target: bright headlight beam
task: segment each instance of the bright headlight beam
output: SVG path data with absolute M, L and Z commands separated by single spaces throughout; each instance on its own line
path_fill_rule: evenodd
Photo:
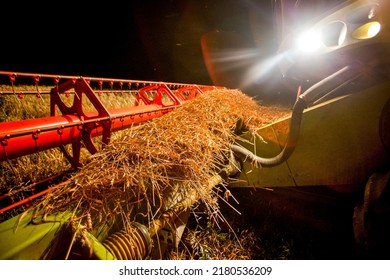
M 381 26 L 379 22 L 373 22 L 368 29 L 368 37 L 370 38 L 374 37 L 380 32 L 381 28 Z
M 365 39 L 370 39 L 374 37 L 379 33 L 381 29 L 381 25 L 379 22 L 375 21 L 371 22 L 369 22 L 364 24 L 355 30 L 353 31 L 352 36 L 353 38 L 362 40 Z
M 322 44 L 322 40 L 320 34 L 316 32 L 312 31 L 308 31 L 300 36 L 298 39 L 298 46 L 299 50 L 306 52 L 313 52 L 320 48 Z

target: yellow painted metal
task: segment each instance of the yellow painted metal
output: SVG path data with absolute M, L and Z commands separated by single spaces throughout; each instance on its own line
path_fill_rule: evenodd
M 108 249 L 102 244 L 100 240 L 99 240 L 92 234 L 88 232 L 87 231 L 86 235 L 90 244 L 92 250 L 92 254 L 95 259 L 104 260 L 116 260 L 116 259 Z
M 44 218 L 40 216 L 37 218 L 33 218 L 32 211 L 27 211 L 8 220 L 2 223 L 0 227 L 0 260 L 32 260 L 45 259 L 45 254 L 51 250 L 58 250 L 58 244 L 53 243 L 58 237 L 63 238 L 60 231 L 66 222 L 70 220 L 72 212 L 62 212 L 56 215 L 51 215 Z M 86 232 L 86 236 L 88 240 L 88 253 L 92 259 L 97 259 L 112 260 L 116 258 L 112 255 L 93 234 Z M 64 247 L 69 245 L 69 240 L 60 241 Z M 53 253 L 61 254 L 61 252 L 55 252 Z
M 276 167 L 254 167 L 251 162 L 244 162 L 237 181 L 231 182 L 231 187 L 278 187 L 328 185 L 336 186 L 365 184 L 368 178 L 377 168 L 390 160 L 389 152 L 383 144 L 386 140 L 381 138 L 381 134 L 384 135 L 383 130 L 390 129 L 382 127 L 382 123 L 389 123 L 381 118 L 390 114 L 382 111 L 390 108 L 384 105 L 390 98 L 390 82 L 388 81 L 355 93 L 334 99 L 305 110 L 302 118 L 300 138 L 294 152 L 286 162 Z M 261 137 L 255 137 L 249 133 L 240 136 L 245 140 L 237 142 L 246 147 L 257 155 L 263 157 L 271 157 L 281 151 L 287 137 L 290 118 L 285 118 L 260 129 L 256 132 Z
M 6 260 L 35 260 L 40 259 L 65 221 L 68 220 L 71 214 L 69 212 L 65 212 L 45 218 L 45 221 L 41 220 L 37 220 L 32 218 L 32 210 L 14 217 L 2 223 L 0 229 L 0 259 Z M 33 219 L 36 223 L 32 224 Z

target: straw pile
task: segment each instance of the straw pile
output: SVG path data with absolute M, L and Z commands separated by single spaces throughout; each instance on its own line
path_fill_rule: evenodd
M 141 217 L 150 221 L 191 192 L 196 191 L 204 204 L 207 213 L 214 218 L 220 217 L 218 202 L 218 189 L 207 193 L 204 188 L 208 180 L 220 171 L 228 162 L 230 153 L 229 144 L 233 142 L 235 137 L 234 130 L 239 119 L 250 129 L 254 130 L 287 114 L 287 109 L 264 107 L 254 100 L 238 90 L 219 89 L 207 92 L 160 118 L 135 126 L 116 135 L 109 145 L 100 152 L 92 156 L 89 162 L 83 166 L 79 172 L 67 182 L 53 190 L 36 206 L 40 213 L 47 214 L 67 210 L 73 211 L 80 224 L 84 224 L 90 228 L 100 226 L 109 219 L 123 218 L 134 221 Z M 226 186 L 227 182 L 222 182 L 221 187 Z

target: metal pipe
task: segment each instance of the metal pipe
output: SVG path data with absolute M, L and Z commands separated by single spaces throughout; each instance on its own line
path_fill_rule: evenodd
M 0 162 L 7 160 L 61 146 L 80 141 L 83 131 L 90 130 L 91 136 L 94 137 L 101 135 L 103 130 L 100 124 L 104 122 L 110 122 L 111 126 L 111 131 L 116 131 L 127 128 L 134 124 L 146 121 L 161 116 L 175 108 L 176 106 L 165 108 L 154 104 L 146 106 L 116 109 L 110 110 L 110 117 L 98 117 L 85 120 L 75 115 L 56 116 L 18 121 L 0 123 L 0 143 L 2 147 L 0 147 Z
M 102 135 L 102 143 L 108 144 L 111 132 L 127 128 L 136 123 L 142 122 L 159 117 L 181 105 L 188 100 L 182 100 L 173 93 L 165 83 L 160 85 L 154 84 L 140 89 L 136 101 L 141 97 L 145 101 L 143 106 L 139 106 L 138 102 L 134 107 L 108 110 L 101 102 L 89 84 L 88 79 L 81 77 L 77 79 L 68 77 L 69 80 L 51 89 L 50 97 L 50 117 L 0 123 L 0 162 L 58 147 L 60 147 L 74 167 L 80 166 L 79 157 L 82 140 L 88 151 L 92 154 L 98 151 L 92 141 L 93 137 Z M 62 101 L 59 95 L 73 89 L 78 98 L 74 98 L 71 108 Z M 96 112 L 84 112 L 82 98 L 84 94 L 95 107 Z M 158 91 L 156 97 L 150 100 L 146 98 L 147 91 Z M 68 144 L 72 144 L 73 155 L 69 154 L 63 147 Z M 171 102 L 164 104 L 162 97 L 167 95 Z M 57 107 L 61 112 L 62 116 L 56 116 Z M 17 74 L 9 74 L 13 82 Z M 29 78 L 33 74 L 18 74 Z M 56 76 L 45 75 L 46 78 L 55 78 Z M 99 84 L 103 85 L 103 79 L 99 79 Z M 196 86 L 196 90 L 201 91 L 200 87 Z M 108 81 L 113 84 L 113 80 Z

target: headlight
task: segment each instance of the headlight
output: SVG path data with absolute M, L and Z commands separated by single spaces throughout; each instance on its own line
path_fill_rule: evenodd
M 347 53 L 353 53 L 355 49 L 362 48 L 366 48 L 371 45 L 374 47 L 381 43 L 390 41 L 389 24 L 386 24 L 386 15 L 390 7 L 388 3 L 390 0 L 351 0 L 344 3 L 334 9 L 324 13 L 324 17 L 316 22 L 307 27 L 307 30 L 299 36 L 292 33 L 283 41 L 279 51 L 284 57 L 279 63 L 282 74 L 286 76 L 295 64 L 302 69 L 306 66 L 310 70 L 312 62 L 316 59 L 322 63 L 327 63 L 327 60 L 321 60 L 324 56 L 333 52 L 333 59 L 339 54 L 345 58 Z M 363 58 L 364 55 L 362 51 L 359 55 Z M 334 59 L 333 61 L 328 63 L 335 63 Z M 339 63 L 344 63 L 341 59 Z
M 353 31 L 352 36 L 353 38 L 360 39 L 369 39 L 374 37 L 379 33 L 381 29 L 381 25 L 379 22 L 375 21 L 374 22 L 370 22 L 363 25 Z
M 316 32 L 312 31 L 308 31 L 300 36 L 298 39 L 297 44 L 298 49 L 305 52 L 314 52 L 314 51 L 319 49 L 322 45 L 322 39 L 320 34 Z
M 304 33 L 298 38 L 297 43 L 297 49 L 302 52 L 313 52 L 320 49 L 320 48 L 324 47 L 324 50 L 331 50 L 338 47 L 342 46 L 344 44 L 347 34 L 347 25 L 343 22 L 339 21 L 335 21 L 327 24 L 319 31 L 308 31 Z M 381 24 L 377 21 L 371 21 L 358 26 L 350 32 L 349 44 L 356 43 L 356 41 L 350 41 L 354 39 L 359 40 L 364 40 L 373 38 L 378 35 L 381 29 Z
M 369 3 L 365 4 L 362 0 L 340 9 L 317 23 L 307 32 L 298 38 L 297 48 L 299 51 L 312 52 L 320 49 L 323 53 L 332 51 L 342 47 L 351 46 L 362 41 L 376 37 L 381 30 L 381 25 L 379 21 L 379 5 L 374 3 Z

